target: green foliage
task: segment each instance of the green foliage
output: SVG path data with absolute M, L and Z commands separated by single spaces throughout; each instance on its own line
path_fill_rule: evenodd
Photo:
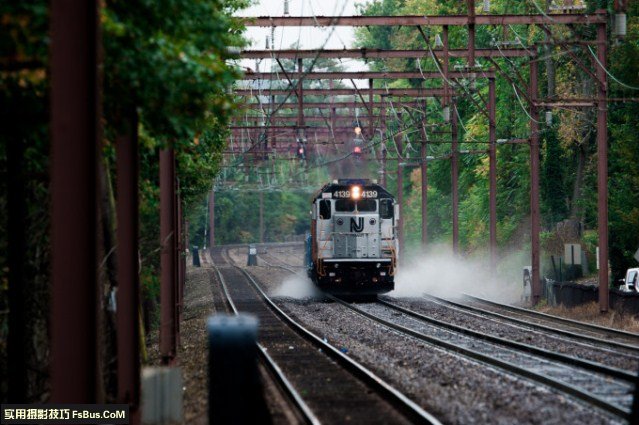
M 555 109 L 552 127 L 540 122 L 541 164 L 541 204 L 545 234 L 552 235 L 556 223 L 575 213 L 589 230 L 597 226 L 596 153 L 594 111 L 569 112 Z M 639 179 L 635 171 L 639 162 L 639 145 L 636 141 L 639 125 L 636 119 L 639 109 L 635 103 L 611 103 L 609 108 L 610 226 L 611 261 L 616 275 L 635 263 L 631 256 L 639 246 Z M 497 195 L 498 241 L 502 248 L 519 247 L 528 243 L 530 212 L 530 153 L 525 145 L 499 145 L 497 149 Z M 460 160 L 459 189 L 460 197 L 460 238 L 464 251 L 485 250 L 488 238 L 488 158 L 484 155 L 461 155 Z M 450 160 L 435 160 L 428 163 L 428 237 L 431 242 L 449 242 L 451 238 L 451 177 Z M 522 109 L 527 106 L 523 95 L 516 96 L 511 83 L 504 78 L 497 78 L 497 139 L 528 138 L 531 118 Z M 639 87 L 639 3 L 633 1 L 628 10 L 628 37 L 610 48 L 609 71 L 626 84 Z M 452 0 L 437 1 L 409 0 L 378 0 L 359 6 L 363 15 L 428 15 L 465 13 L 465 3 Z M 359 47 L 391 49 L 426 48 L 426 42 L 415 28 L 370 27 L 356 30 L 356 42 Z M 573 59 L 552 51 L 556 65 L 556 91 L 559 97 L 590 97 L 594 88 L 589 77 L 575 65 Z M 460 118 L 460 150 L 483 148 L 473 142 L 487 142 L 488 121 L 466 96 L 460 96 L 457 101 Z M 476 47 L 492 47 L 494 41 L 511 41 L 518 37 L 528 45 L 544 40 L 544 34 L 539 28 L 513 25 L 505 31 L 499 27 L 477 27 Z M 419 245 L 421 217 L 419 169 L 406 180 L 405 222 L 408 246 Z M 413 70 L 438 71 L 431 57 L 426 57 L 418 64 L 413 60 L 371 60 L 370 65 L 374 70 L 388 71 Z M 526 14 L 540 12 L 532 2 L 514 2 L 507 0 L 493 0 L 490 13 Z M 511 78 L 529 81 L 529 67 L 525 60 L 497 58 L 497 62 Z M 450 27 L 450 48 L 466 48 L 468 39 L 466 28 Z M 427 124 L 443 124 L 439 102 L 429 101 L 426 110 Z M 630 90 L 609 79 L 610 97 L 636 97 L 636 91 Z M 431 143 L 428 148 L 428 156 L 443 157 L 450 153 L 450 145 Z M 388 83 L 389 87 L 432 86 L 440 83 L 402 80 Z M 474 99 L 481 103 L 487 99 L 487 80 L 479 78 Z M 547 89 L 546 69 L 542 61 L 539 75 L 540 95 L 545 96 Z M 589 12 L 602 7 L 612 10 L 612 1 L 586 1 Z M 582 62 L 589 64 L 593 61 L 589 51 L 582 49 L 575 52 Z M 438 29 L 423 27 L 431 46 Z M 592 39 L 593 32 L 576 27 L 577 36 Z M 389 129 L 397 127 L 397 118 L 392 114 L 386 119 Z M 412 130 L 415 124 L 404 117 L 402 128 Z M 415 147 L 419 145 L 418 134 L 407 135 Z M 462 59 L 451 59 L 451 69 L 466 62 Z M 386 143 L 390 157 L 396 156 L 392 142 Z M 560 29 L 559 38 L 571 38 L 571 33 Z M 579 166 L 584 174 L 581 180 L 577 173 Z M 394 182 L 390 180 L 389 185 L 392 192 Z M 393 165 L 389 165 L 389 173 L 393 173 Z
M 220 244 L 239 243 L 251 243 L 260 242 L 259 234 L 260 192 L 256 191 L 224 191 L 216 192 L 216 206 L 215 227 L 216 243 Z M 275 191 L 263 191 L 264 242 L 283 241 L 292 235 L 300 235 L 307 231 L 310 221 L 309 215 L 311 199 L 311 193 L 307 192 Z M 198 227 L 195 231 L 200 239 L 203 234 L 203 227 Z

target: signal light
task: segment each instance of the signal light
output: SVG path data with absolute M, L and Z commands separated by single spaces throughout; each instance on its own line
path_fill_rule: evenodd
M 361 152 L 362 152 L 360 147 L 358 146 L 357 145 L 354 149 L 354 153 L 357 154 L 361 154 Z
M 297 156 L 298 158 L 302 160 L 306 160 L 305 147 L 303 143 L 304 142 L 298 141 Z

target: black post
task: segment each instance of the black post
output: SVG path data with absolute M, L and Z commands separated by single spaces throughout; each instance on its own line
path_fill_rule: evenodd
M 270 423 L 270 417 L 265 404 L 257 367 L 257 341 L 258 322 L 257 318 L 251 315 L 241 315 L 235 316 L 217 315 L 210 318 L 207 323 L 209 344 L 209 424 L 237 424 Z
M 635 389 L 631 415 L 630 418 L 629 425 L 639 425 L 639 371 L 635 380 Z
M 199 251 L 199 247 L 197 246 L 193 246 L 192 248 L 193 266 L 198 267 L 202 266 L 201 265 L 200 262 Z

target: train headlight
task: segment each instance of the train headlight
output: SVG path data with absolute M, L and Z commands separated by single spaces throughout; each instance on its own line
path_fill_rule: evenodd
M 356 200 L 360 199 L 361 195 L 361 187 L 357 186 L 353 186 L 351 190 L 351 195 L 352 199 Z

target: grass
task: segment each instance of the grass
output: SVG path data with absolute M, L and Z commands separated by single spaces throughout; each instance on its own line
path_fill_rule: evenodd
M 562 306 L 553 307 L 546 304 L 538 306 L 535 310 L 545 313 L 602 326 L 626 331 L 630 332 L 639 333 L 639 319 L 630 314 L 624 314 L 610 309 L 607 313 L 600 313 L 598 303 L 593 302 L 576 307 L 570 308 Z

